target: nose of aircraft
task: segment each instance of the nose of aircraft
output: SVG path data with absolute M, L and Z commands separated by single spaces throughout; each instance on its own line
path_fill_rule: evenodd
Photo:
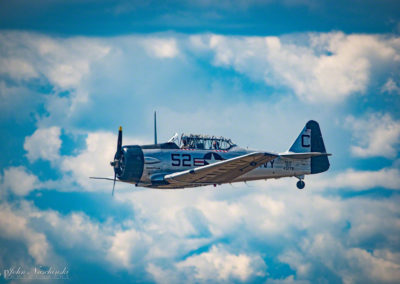
M 120 127 L 118 134 L 117 149 L 115 154 L 114 159 L 110 164 L 114 170 L 114 186 L 116 178 L 122 181 L 135 183 L 135 184 L 139 182 L 143 173 L 144 163 L 144 157 L 143 152 L 140 146 L 135 145 L 127 146 L 122 147 L 122 127 Z

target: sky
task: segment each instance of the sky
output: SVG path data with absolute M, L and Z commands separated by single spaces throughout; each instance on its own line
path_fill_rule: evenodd
M 400 283 L 400 38 L 400 3 L 396 1 L 233 0 L 213 1 L 110 1 L 112 0 L 0 1 L 0 250 L 0 283 L 19 283 L 4 276 L 13 269 L 68 270 L 67 277 L 56 282 L 64 283 L 243 283 Z M 319 122 L 327 150 L 332 153 L 329 172 L 305 177 L 306 187 L 301 191 L 296 188 L 297 178 L 291 178 L 179 190 L 155 190 L 117 183 L 115 194 L 111 196 L 112 182 L 89 180 L 89 176 L 113 176 L 109 163 L 115 154 L 118 126 L 123 125 L 125 144 L 148 144 L 153 142 L 153 110 L 158 112 L 158 139 L 165 142 L 176 133 L 199 133 L 229 137 L 243 148 L 282 152 L 288 149 L 309 119 Z M 27 279 L 28 283 L 43 283 L 37 279 Z

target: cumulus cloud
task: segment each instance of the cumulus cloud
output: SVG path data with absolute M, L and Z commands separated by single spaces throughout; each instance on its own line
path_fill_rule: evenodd
M 162 198 L 152 198 L 154 193 L 145 191 L 134 194 L 117 194 L 118 199 L 132 202 L 143 215 L 148 217 L 150 222 L 145 227 L 159 230 L 165 234 L 172 231 L 177 232 L 182 230 L 178 224 L 182 222 L 180 213 L 191 204 L 201 213 L 211 233 L 211 240 L 228 239 L 230 244 L 225 247 L 214 245 L 205 252 L 196 253 L 176 263 L 179 270 L 160 264 L 149 265 L 146 270 L 162 283 L 167 281 L 164 277 L 171 279 L 182 279 L 189 274 L 184 271 L 192 271 L 198 281 L 207 281 L 209 275 L 222 281 L 227 279 L 250 280 L 245 277 L 246 273 L 226 276 L 234 265 L 226 267 L 218 263 L 226 263 L 225 257 L 232 256 L 238 257 L 241 253 L 232 253 L 232 249 L 240 248 L 244 239 L 261 240 L 264 245 L 247 247 L 244 259 L 256 256 L 262 246 L 269 257 L 274 254 L 264 247 L 269 245 L 280 252 L 279 260 L 290 265 L 296 272 L 296 278 L 288 276 L 284 280 L 289 283 L 297 281 L 312 281 L 318 279 L 347 279 L 351 277 L 353 282 L 361 281 L 364 276 L 360 274 L 370 263 L 380 263 L 379 257 L 385 260 L 380 269 L 396 275 L 399 263 L 395 254 L 390 255 L 382 251 L 372 254 L 364 250 L 363 246 L 372 242 L 384 243 L 387 250 L 397 253 L 396 244 L 399 240 L 397 233 L 399 231 L 396 205 L 397 199 L 370 200 L 363 198 L 354 198 L 343 200 L 336 196 L 326 197 L 313 193 L 312 188 L 307 191 L 299 192 L 287 182 L 278 180 L 259 184 L 250 191 L 245 187 L 232 188 L 224 185 L 219 192 L 205 189 L 199 191 L 176 191 L 162 192 Z M 171 250 L 167 249 L 167 255 L 175 255 L 184 248 L 176 249 L 175 244 L 170 242 Z M 181 241 L 194 234 L 175 234 L 169 236 Z M 386 279 L 377 273 L 372 273 L 371 277 L 377 281 Z M 162 246 L 165 239 L 161 241 L 152 233 L 153 241 Z M 343 269 L 349 265 L 358 269 L 356 274 L 349 269 Z M 268 267 L 258 270 L 252 270 L 267 273 Z M 297 246 L 301 247 L 288 251 L 288 246 Z M 194 223 L 186 213 L 187 222 Z M 334 260 L 328 260 L 335 251 Z M 272 284 L 279 279 L 272 279 Z
M 351 151 L 354 156 L 365 158 L 369 157 L 380 156 L 388 158 L 393 158 L 397 156 L 400 137 L 400 121 L 394 119 L 388 114 L 374 113 L 376 114 L 371 114 L 364 118 L 356 118 L 352 116 L 347 117 L 346 122 L 347 127 L 353 131 L 353 137 L 358 145 L 351 147 Z
M 38 76 L 38 74 L 32 65 L 28 62 L 20 58 L 8 58 L 0 57 L 0 74 L 3 75 L 7 75 L 13 78 L 18 80 L 34 78 Z
M 399 255 L 399 201 L 396 191 L 389 197 L 371 198 L 368 194 L 349 198 L 337 195 L 337 191 L 323 189 L 340 188 L 361 190 L 376 187 L 398 189 L 399 171 L 393 167 L 375 171 L 348 170 L 333 176 L 323 175 L 320 181 L 310 178 L 305 192 L 295 189 L 295 179 L 272 180 L 214 188 L 189 189 L 174 191 L 141 190 L 117 192 L 114 199 L 103 201 L 105 216 L 111 211 L 107 206 L 128 206 L 134 213 L 121 217 L 112 212 L 106 220 L 97 220 L 97 215 L 85 207 L 80 198 L 83 193 L 74 194 L 74 203 L 81 204 L 82 212 L 63 213 L 34 207 L 20 208 L 0 207 L 1 237 L 26 244 L 28 255 L 39 262 L 48 260 L 52 249 L 88 262 L 99 271 L 120 270 L 133 282 L 139 274 L 161 283 L 191 282 L 224 281 L 250 281 L 254 278 L 275 282 L 281 280 L 285 283 L 328 281 L 366 282 L 363 272 L 375 282 L 391 281 L 398 275 Z M 228 67 L 269 85 L 279 84 L 294 90 L 297 95 L 306 101 L 341 101 L 355 93 L 364 91 L 378 63 L 387 68 L 387 58 L 392 54 L 396 65 L 396 51 L 390 39 L 373 36 L 358 37 L 363 46 L 358 46 L 354 39 L 340 33 L 332 33 L 323 38 L 323 34 L 309 35 L 308 41 L 298 44 L 292 35 L 279 37 L 219 37 L 214 35 L 194 37 L 191 48 L 213 52 L 214 65 L 224 68 Z M 89 176 L 111 176 L 113 172 L 109 164 L 114 156 L 117 138 L 114 132 L 89 131 L 84 149 L 70 156 L 60 156 L 59 133 L 49 130 L 56 113 L 72 121 L 79 118 L 67 114 L 73 104 L 71 98 L 75 96 L 78 105 L 104 87 L 104 74 L 100 75 L 92 66 L 105 56 L 109 56 L 101 67 L 111 74 L 119 63 L 112 60 L 125 60 L 129 49 L 140 46 L 141 36 L 100 40 L 80 38 L 81 50 L 71 57 L 56 54 L 58 45 L 68 46 L 77 38 L 59 39 L 44 37 L 45 43 L 36 49 L 50 60 L 48 68 L 38 67 L 36 54 L 25 58 L 35 72 L 24 74 L 11 70 L 6 76 L 25 79 L 44 76 L 55 88 L 56 95 L 47 101 L 46 108 L 52 113 L 46 123 L 39 122 L 39 129 L 25 141 L 28 158 L 33 161 L 40 159 L 55 161 L 68 185 L 58 185 L 58 189 L 68 192 L 70 183 L 76 182 L 81 190 L 111 189 L 110 183 L 90 180 Z M 310 112 L 296 113 L 296 121 L 291 114 L 299 107 L 286 99 L 278 104 L 263 103 L 226 105 L 222 111 L 219 105 L 173 111 L 165 107 L 165 128 L 193 129 L 230 136 L 240 144 L 264 148 L 272 143 L 277 150 L 284 150 L 297 135 Z M 2 181 L 10 189 L 24 196 L 40 183 L 26 168 L 20 168 L 5 181 L 5 171 Z M 177 46 L 144 49 L 152 56 L 139 57 L 165 64 L 171 61 L 158 58 L 174 58 L 187 51 L 184 40 L 175 39 Z M 99 45 L 100 51 L 93 50 L 98 56 L 85 61 L 85 51 L 91 48 L 92 44 Z M 357 139 L 363 149 L 375 149 L 368 137 L 363 145 L 361 136 Z M 125 71 L 114 76 L 118 80 L 124 73 L 128 81 L 135 77 L 128 72 L 136 57 Z M 100 85 L 97 89 L 88 88 L 87 82 L 95 72 L 97 76 L 93 82 Z M 329 73 L 337 84 L 338 94 L 335 98 L 333 88 L 327 80 Z M 6 218 L 23 225 L 21 230 L 9 228 Z M 146 144 L 142 141 L 124 137 L 124 144 Z M 118 106 L 133 97 L 129 88 L 129 95 L 122 96 Z M 273 279 L 268 275 L 278 270 L 283 279 Z M 24 179 L 28 183 L 17 190 L 20 185 L 9 182 Z M 49 138 L 51 143 L 43 149 L 39 146 Z M 317 88 L 327 84 L 327 89 L 317 94 Z M 103 111 L 93 101 L 93 108 L 97 113 Z M 291 271 L 278 268 L 286 264 L 290 265 Z M 275 136 L 276 141 L 271 141 L 271 133 L 283 133 Z M 240 113 L 248 113 L 248 118 L 244 120 Z M 124 49 L 117 49 L 121 42 L 125 43 Z M 108 90 L 118 94 L 114 85 Z M 390 152 L 397 148 L 393 141 Z M 61 94 L 60 89 L 72 92 Z M 390 274 L 385 279 L 380 273 Z M 67 202 L 62 209 L 70 208 Z M 392 137 L 389 130 L 384 135 Z M 277 64 L 278 59 L 283 61 L 282 65 Z M 91 199 L 99 196 L 90 194 Z
M 65 118 L 69 116 L 76 110 L 78 106 L 88 102 L 89 96 L 85 82 L 91 71 L 91 67 L 94 63 L 107 55 L 111 49 L 108 46 L 103 44 L 100 40 L 77 37 L 69 38 L 61 38 L 46 36 L 41 34 L 33 33 L 10 31 L 2 31 L 0 34 L 0 41 L 2 44 L 2 49 L 0 53 L 0 74 L 20 84 L 22 79 L 26 81 L 33 79 L 43 85 L 50 83 L 52 87 L 51 91 L 51 96 L 45 97 L 46 101 L 46 108 L 50 116 L 61 117 Z
M 339 33 L 312 33 L 301 36 L 267 37 L 235 37 L 215 35 L 201 36 L 192 36 L 191 41 L 194 46 L 201 49 L 211 49 L 215 54 L 214 59 L 215 65 L 230 67 L 256 80 L 263 80 L 267 85 L 289 87 L 301 99 L 308 102 L 340 102 L 354 93 L 364 93 L 368 87 L 372 74 L 387 72 L 400 64 L 400 53 L 396 38 L 387 38 L 371 35 L 347 35 Z
M 116 263 L 120 266 L 126 269 L 132 269 L 133 265 L 137 262 L 141 262 L 148 251 L 149 246 L 151 246 L 152 240 L 148 235 L 131 228 L 132 229 L 118 231 L 111 239 L 112 244 L 108 251 L 108 258 L 111 262 Z
M 391 78 L 390 77 L 382 87 L 381 90 L 382 93 L 396 94 L 400 94 L 400 88 L 396 82 Z
M 245 254 L 232 254 L 226 251 L 222 247 L 214 246 L 209 251 L 198 255 L 191 256 L 176 265 L 180 269 L 193 268 L 195 272 L 194 277 L 200 281 L 211 281 L 215 280 L 220 281 L 227 281 L 231 279 L 237 279 L 244 282 L 252 276 L 263 276 L 266 266 L 260 256 L 249 256 Z
M 15 194 L 19 196 L 24 196 L 28 194 L 33 190 L 40 188 L 41 184 L 36 176 L 29 172 L 25 167 L 20 166 L 18 167 L 11 167 L 4 169 L 1 184 L 3 189 L 8 190 Z
M 173 38 L 146 38 L 148 39 L 143 39 L 143 44 L 146 49 L 149 53 L 151 55 L 160 58 L 172 58 L 176 57 L 179 53 L 178 45 L 176 40 Z
M 101 222 L 81 212 L 71 212 L 64 215 L 54 210 L 40 210 L 32 205 L 14 206 L 13 213 L 25 220 L 18 223 L 35 224 L 35 232 L 44 235 L 48 245 L 62 251 L 66 250 L 109 271 L 114 269 L 144 274 L 160 283 L 185 280 L 190 282 L 225 281 L 250 281 L 254 279 L 269 279 L 273 283 L 279 280 L 268 276 L 271 268 L 267 261 L 272 260 L 290 265 L 296 276 L 287 275 L 282 279 L 288 283 L 300 280 L 314 282 L 318 279 L 360 282 L 369 277 L 377 282 L 384 281 L 393 282 L 398 272 L 399 260 L 397 244 L 400 236 L 398 222 L 398 197 L 375 199 L 369 199 L 362 197 L 342 199 L 335 195 L 325 196 L 312 190 L 298 191 L 294 185 L 284 180 L 276 180 L 265 183 L 256 183 L 254 188 L 222 186 L 217 191 L 211 188 L 165 191 L 146 190 L 134 192 L 119 192 L 111 202 L 119 204 L 132 204 L 134 218 L 129 214 L 123 221 L 111 219 Z M 380 244 L 376 251 L 366 251 L 364 247 L 372 242 Z M 7 205 L 0 208 L 0 212 L 9 212 Z M 7 233 L 8 239 L 15 235 Z M 28 244 L 26 240 L 16 239 Z
M 357 171 L 351 169 L 337 175 L 334 180 L 332 184 L 335 187 L 347 188 L 360 189 L 368 189 L 376 187 L 381 187 L 389 189 L 400 190 L 400 170 L 393 168 L 386 168 L 376 171 Z
M 44 265 L 50 260 L 51 252 L 51 245 L 49 244 L 45 234 L 36 231 L 30 228 L 27 218 L 14 213 L 15 209 L 14 211 L 8 204 L 0 204 L 0 237 L 11 240 L 17 240 L 22 242 L 26 245 L 29 255 L 34 259 L 36 264 Z
M 0 205 L 0 237 L 14 242 L 20 242 L 27 247 L 29 256 L 33 258 L 33 266 L 42 265 L 55 267 L 66 264 L 62 255 L 57 255 L 54 248 L 61 248 L 69 250 L 73 248 L 77 248 L 82 251 L 89 250 L 91 254 L 87 255 L 87 259 L 94 258 L 105 253 L 108 239 L 111 234 L 110 227 L 106 226 L 102 227 L 96 222 L 91 221 L 89 217 L 79 212 L 74 212 L 67 215 L 61 215 L 59 212 L 50 210 L 40 210 L 29 202 L 25 201 L 21 201 L 9 203 L 3 201 Z M 12 264 L 22 256 L 11 254 L 4 264 L 8 266 Z M 18 266 L 23 265 L 18 262 Z M 13 250 L 12 246 L 8 249 Z M 17 243 L 16 246 L 21 245 Z
M 75 156 L 63 156 L 60 165 L 60 169 L 66 173 L 70 173 L 74 181 L 76 181 L 79 185 L 88 190 L 93 190 L 99 188 L 99 183 L 88 178 L 92 176 L 101 177 L 113 177 L 113 170 L 110 166 L 110 161 L 112 161 L 116 150 L 117 136 L 109 132 L 100 132 L 89 132 L 86 141 L 86 148 L 79 154 Z M 143 141 L 127 137 L 123 137 L 124 145 L 145 144 Z M 107 183 L 102 183 L 106 186 Z
M 106 55 L 109 51 L 109 47 L 105 46 L 95 39 L 87 39 L 76 37 L 67 39 L 51 37 L 40 34 L 23 32 L 18 32 L 4 31 L 0 33 L 0 42 L 5 45 L 0 54 L 0 59 L 8 64 L 1 64 L 1 72 L 8 75 L 12 78 L 26 77 L 29 78 L 39 78 L 43 75 L 53 84 L 57 87 L 62 89 L 75 88 L 82 82 L 82 78 L 88 74 L 90 70 L 90 64 L 94 61 Z
M 30 162 L 33 162 L 39 159 L 47 160 L 53 162 L 57 161 L 60 157 L 59 152 L 62 142 L 60 138 L 61 131 L 59 127 L 53 126 L 55 127 L 44 128 L 40 128 L 35 131 L 31 136 L 26 136 L 24 144 L 24 148 L 27 152 L 26 155 Z
M 371 189 L 379 187 L 394 190 L 400 190 L 400 170 L 394 166 L 375 170 L 363 170 L 349 169 L 333 174 L 327 174 L 323 176 L 314 176 L 309 178 L 310 180 L 309 186 L 314 190 L 337 188 L 344 189 L 350 191 L 358 191 Z
M 280 260 L 289 264 L 297 273 L 297 277 L 301 279 L 306 279 L 312 275 L 317 275 L 322 279 L 327 280 L 327 272 L 323 273 L 324 270 L 337 274 L 344 283 L 356 283 L 360 282 L 381 283 L 396 283 L 400 276 L 400 264 L 381 258 L 361 248 L 346 248 L 330 234 L 322 233 L 316 235 L 311 239 L 303 239 L 298 250 L 289 250 L 279 256 Z M 320 267 L 311 265 L 320 260 Z M 316 269 L 322 270 L 320 273 Z

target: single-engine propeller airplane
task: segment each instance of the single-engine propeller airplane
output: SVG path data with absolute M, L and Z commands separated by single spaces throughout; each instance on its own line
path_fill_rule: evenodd
M 319 125 L 315 120 L 308 121 L 293 144 L 286 152 L 278 153 L 245 149 L 238 146 L 229 139 L 222 137 L 189 134 L 175 135 L 166 143 L 157 143 L 156 113 L 154 113 L 154 145 L 128 145 L 122 146 L 122 127 L 119 128 L 116 152 L 114 158 L 110 163 L 114 170 L 114 178 L 90 177 L 94 179 L 104 179 L 113 181 L 113 195 L 116 181 L 131 183 L 137 186 L 162 189 L 179 189 L 183 188 L 241 182 L 274 178 L 293 177 L 298 178 L 297 187 L 302 190 L 305 186 L 304 179 L 305 175 L 322 173 L 328 170 L 330 165 L 325 147 Z

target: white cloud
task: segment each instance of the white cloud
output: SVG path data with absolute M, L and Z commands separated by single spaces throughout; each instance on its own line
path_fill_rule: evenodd
M 101 225 L 80 212 L 73 212 L 67 215 L 61 215 L 59 212 L 50 210 L 40 210 L 29 202 L 25 201 L 11 202 L 13 203 L 2 202 L 0 205 L 0 237 L 10 240 L 20 242 L 27 247 L 29 256 L 33 257 L 34 261 L 32 265 L 42 265 L 56 267 L 61 266 L 73 266 L 63 259 L 64 255 L 56 255 L 54 248 L 60 248 L 70 250 L 76 249 L 81 252 L 85 252 L 90 251 L 90 254 L 83 253 L 82 257 L 94 261 L 100 261 L 99 256 L 104 256 L 106 252 L 107 248 L 110 244 L 109 239 L 113 232 L 110 226 L 106 225 Z M 15 263 L 16 259 L 22 259 L 13 253 L 8 258 L 4 264 L 8 267 Z M 23 264 L 16 263 L 17 267 Z
M 77 37 L 64 39 L 32 33 L 9 31 L 4 31 L 0 33 L 0 42 L 5 45 L 0 54 L 0 62 L 2 62 L 0 72 L 7 73 L 10 77 L 18 79 L 22 77 L 31 78 L 37 78 L 43 75 L 53 84 L 57 87 L 62 89 L 77 88 L 84 77 L 88 75 L 91 63 L 105 56 L 111 49 L 107 46 L 103 45 L 99 40 Z
M 137 260 L 142 261 L 152 243 L 151 239 L 146 235 L 136 231 L 134 228 L 122 231 L 116 232 L 112 237 L 112 244 L 108 251 L 108 259 L 113 263 L 118 263 L 118 266 L 121 266 L 127 269 L 132 269 L 133 265 Z
M 36 71 L 32 65 L 28 62 L 20 58 L 8 58 L 0 57 L 0 74 L 4 75 L 4 74 L 18 80 L 24 79 L 28 79 L 37 77 L 38 75 Z
M 14 240 L 22 241 L 26 245 L 29 255 L 34 258 L 34 259 L 37 264 L 46 265 L 50 259 L 51 253 L 51 246 L 48 242 L 45 234 L 37 232 L 29 227 L 29 223 L 26 217 L 15 214 L 13 208 L 11 208 L 6 204 L 2 203 L 4 204 L 0 204 L 0 236 L 7 239 Z
M 41 34 L 11 31 L 4 31 L 0 33 L 0 41 L 2 44 L 2 49 L 0 53 L 0 74 L 4 74 L 17 81 L 23 79 L 35 79 L 43 84 L 49 82 L 52 86 L 52 95 L 44 98 L 49 101 L 45 106 L 50 116 L 62 117 L 66 119 L 76 110 L 77 106 L 87 103 L 89 99 L 89 94 L 85 82 L 88 78 L 93 64 L 106 56 L 110 51 L 110 47 L 106 45 L 100 40 L 92 38 L 73 37 L 64 39 L 55 37 L 46 36 Z M 69 92 L 66 97 L 64 92 Z
M 347 117 L 346 122 L 347 127 L 353 131 L 353 135 L 358 145 L 351 147 L 351 151 L 354 156 L 365 158 L 377 156 L 380 156 L 388 158 L 393 158 L 397 156 L 400 137 L 400 121 L 394 119 L 388 114 L 378 114 L 372 114 L 363 119 L 357 119 L 352 116 Z
M 399 257 L 399 213 L 397 192 L 389 197 L 372 198 L 368 195 L 361 197 L 342 198 L 333 190 L 323 189 L 340 187 L 366 189 L 376 186 L 395 189 L 399 179 L 399 170 L 391 168 L 375 171 L 350 170 L 334 176 L 322 175 L 319 181 L 311 177 L 305 190 L 300 192 L 295 187 L 296 179 L 273 180 L 249 183 L 249 187 L 242 184 L 227 185 L 216 188 L 187 189 L 179 191 L 161 191 L 145 189 L 117 192 L 114 198 L 96 205 L 109 212 L 119 205 L 130 207 L 134 212 L 128 216 L 112 212 L 109 219 L 98 221 L 91 208 L 87 209 L 94 216 L 89 216 L 79 211 L 64 215 L 59 212 L 34 208 L 24 210 L 12 209 L 13 213 L 24 219 L 28 227 L 45 237 L 48 245 L 59 251 L 68 251 L 103 270 L 120 269 L 130 275 L 152 274 L 157 282 L 175 283 L 185 278 L 188 282 L 211 281 L 215 279 L 222 281 L 250 281 L 255 273 L 268 278 L 269 269 L 262 259 L 278 261 L 277 255 L 288 249 L 294 276 L 284 276 L 283 282 L 307 281 L 318 282 L 320 265 L 327 262 L 329 271 L 334 280 L 339 279 L 364 283 L 363 272 L 372 262 L 377 272 L 371 272 L 371 279 L 386 280 L 377 274 L 382 272 L 396 274 Z M 338 81 L 341 100 L 363 89 L 370 76 L 365 77 L 365 70 L 371 70 L 363 60 L 356 61 L 350 51 L 325 52 L 325 42 L 345 44 L 347 36 L 339 34 L 336 40 L 329 33 L 326 38 L 312 45 L 297 44 L 286 37 L 274 38 L 249 38 L 243 43 L 243 38 L 228 37 L 214 38 L 213 49 L 222 48 L 216 53 L 215 62 L 218 66 L 230 66 L 257 80 L 268 80 L 268 84 L 283 82 L 299 94 L 311 89 L 313 98 L 321 99 L 311 85 L 314 81 L 325 85 L 328 72 Z M 215 101 L 201 108 L 171 110 L 165 107 L 164 129 L 177 128 L 230 136 L 240 145 L 284 150 L 297 135 L 310 112 L 319 118 L 328 116 L 325 108 L 303 109 L 301 114 L 292 110 L 299 107 L 286 98 L 278 104 L 264 103 L 239 103 L 226 106 L 221 110 L 216 91 Z M 31 146 L 32 159 L 50 159 L 57 161 L 66 181 L 76 181 L 80 186 L 78 190 L 94 190 L 104 186 L 111 190 L 110 182 L 89 180 L 88 176 L 111 176 L 113 172 L 109 164 L 114 155 L 117 135 L 106 132 L 88 132 L 86 147 L 75 156 L 60 156 L 58 146 L 44 153 L 40 153 L 40 138 L 35 147 Z M 71 94 L 57 96 L 47 102 L 47 108 L 52 114 L 47 125 L 51 125 L 56 113 L 66 117 L 65 107 L 73 106 L 69 96 L 77 96 L 78 103 L 97 93 L 87 87 L 87 80 L 93 79 L 99 90 L 104 87 L 104 74 L 98 74 L 93 66 L 95 59 L 87 64 L 78 57 L 70 66 L 67 59 L 55 60 L 55 66 L 44 71 L 57 88 L 73 89 Z M 114 38 L 115 46 L 104 39 L 100 46 L 112 46 L 112 52 L 107 54 L 122 61 L 138 44 L 138 37 L 127 38 L 126 50 L 117 48 L 123 40 Z M 136 77 L 128 72 L 112 72 L 119 63 L 108 57 L 101 65 L 118 81 L 104 93 L 119 94 L 120 90 L 114 90 L 122 73 L 130 80 Z M 360 76 L 329 64 L 329 56 L 339 56 L 345 57 L 341 64 L 354 63 L 354 69 L 359 68 Z M 56 52 L 58 41 L 50 40 L 38 48 L 43 56 Z M 25 195 L 36 181 L 26 169 L 21 169 L 28 184 L 20 193 Z M 22 231 L 2 235 L 28 244 L 41 242 L 16 237 Z M 273 65 L 273 52 L 282 57 L 288 57 L 282 66 Z M 125 105 L 132 96 L 139 101 L 145 90 L 135 98 L 129 88 L 129 95 L 119 97 Z M 304 239 L 320 245 L 296 247 Z M 92 102 L 97 113 L 104 112 L 94 103 L 103 102 L 99 96 Z M 238 51 L 244 44 L 250 47 L 239 57 Z M 321 95 L 331 96 L 333 87 L 329 86 Z M 70 187 L 62 183 L 58 188 L 67 192 Z M 37 250 L 30 250 L 37 260 L 41 258 Z M 139 45 L 140 58 L 150 59 L 143 55 L 143 48 Z M 331 243 L 325 235 L 330 235 L 339 244 Z M 330 247 L 325 254 L 322 244 L 326 242 Z M 152 63 L 171 61 L 152 58 Z M 36 67 L 35 59 L 29 58 L 28 62 Z M 72 114 L 68 119 L 72 121 L 80 119 Z M 184 48 L 178 40 L 181 49 L 174 56 L 180 55 Z M 318 71 L 315 75 L 307 73 L 313 68 Z M 175 52 L 160 53 L 161 58 Z M 354 271 L 343 269 L 344 266 L 354 267 Z M 363 249 L 368 246 L 375 247 L 367 252 Z M 74 195 L 78 203 L 82 194 Z M 271 54 L 264 54 L 265 45 Z M 355 55 L 362 48 L 355 47 Z M 40 129 L 48 129 L 45 122 Z M 210 43 L 201 36 L 206 46 Z M 331 254 L 337 261 L 330 262 Z M 119 108 L 112 112 L 120 115 Z M 148 60 L 137 68 L 147 65 Z M 157 52 L 149 50 L 154 57 Z M 332 50 L 343 50 L 333 46 Z M 81 210 L 86 210 L 84 202 Z M 305 100 L 312 100 L 305 95 Z
M 400 88 L 395 81 L 391 78 L 390 77 L 382 87 L 381 90 L 382 93 L 387 93 L 392 94 L 392 93 L 396 94 L 400 94 Z
M 278 257 L 280 260 L 289 264 L 291 268 L 296 270 L 298 279 L 308 279 L 311 275 L 319 277 L 320 281 L 328 280 L 327 273 L 320 273 L 316 269 L 327 270 L 331 273 L 337 274 L 344 283 L 358 283 L 362 282 L 379 283 L 396 283 L 400 276 L 400 265 L 376 256 L 363 249 L 357 248 L 346 248 L 337 240 L 331 235 L 324 233 L 316 234 L 312 239 L 302 239 L 298 250 L 288 250 Z M 312 263 L 320 262 L 320 267 L 317 266 L 313 267 Z
M 183 279 L 179 279 L 177 275 L 172 271 L 163 269 L 160 267 L 152 263 L 149 263 L 146 268 L 147 273 L 149 273 L 154 279 L 156 283 L 179 283 Z
M 322 176 L 312 176 L 305 178 L 309 180 L 307 187 L 309 187 L 313 190 L 319 191 L 328 189 L 328 191 L 332 188 L 338 188 L 348 190 L 366 190 L 378 187 L 394 190 L 400 190 L 400 170 L 394 166 L 380 169 L 381 170 L 361 170 L 349 169 L 333 174 L 326 174 Z
M 367 189 L 377 187 L 381 187 L 389 189 L 400 190 L 400 170 L 393 168 L 386 168 L 376 171 L 356 171 L 351 169 L 337 175 L 331 183 L 333 187 L 351 188 L 358 189 Z M 326 186 L 330 186 L 327 183 Z
M 86 190 L 93 190 L 106 187 L 112 189 L 112 183 L 102 182 L 103 186 L 100 186 L 101 182 L 89 179 L 90 176 L 101 177 L 113 177 L 114 173 L 110 163 L 113 160 L 116 149 L 117 139 L 117 135 L 109 132 L 89 132 L 86 141 L 86 147 L 78 156 L 63 156 L 60 165 L 61 170 L 72 174 L 73 181 L 74 180 Z M 128 137 L 123 137 L 124 145 L 146 144 L 142 141 Z
M 236 279 L 242 281 L 246 281 L 252 276 L 263 276 L 266 266 L 260 256 L 251 256 L 244 254 L 233 254 L 228 252 L 219 246 L 213 246 L 209 251 L 198 255 L 191 256 L 177 264 L 178 269 L 183 269 L 187 268 L 189 269 L 193 268 L 195 272 L 194 277 L 201 282 L 206 282 L 211 280 L 226 281 Z
M 172 58 L 176 57 L 179 53 L 178 45 L 176 40 L 173 38 L 145 38 L 147 39 L 143 39 L 143 44 L 147 51 L 152 55 L 156 57 L 163 58 Z
M 39 159 L 47 160 L 53 162 L 57 161 L 60 157 L 59 153 L 62 142 L 60 138 L 61 131 L 59 127 L 53 126 L 55 127 L 44 128 L 40 128 L 35 131 L 31 136 L 26 136 L 24 144 L 24 148 L 27 152 L 27 155 L 26 155 L 30 162 L 33 162 Z
M 326 102 L 335 103 L 340 102 L 354 93 L 364 93 L 368 87 L 372 75 L 391 70 L 400 63 L 400 51 L 395 39 L 389 39 L 372 35 L 346 35 L 342 33 L 312 33 L 304 35 L 291 35 L 280 37 L 235 37 L 215 35 L 191 37 L 191 43 L 198 48 L 203 48 L 207 45 L 215 54 L 215 65 L 232 67 L 239 72 L 247 75 L 256 80 L 263 80 L 266 84 L 274 86 L 286 86 L 292 89 L 298 97 L 308 102 Z
M 132 204 L 134 219 L 130 213 L 123 221 L 111 218 L 103 222 L 93 219 L 81 212 L 72 212 L 66 215 L 50 210 L 40 210 L 31 205 L 13 209 L 13 213 L 24 218 L 26 224 L 35 224 L 35 233 L 44 234 L 49 245 L 61 250 L 66 249 L 106 270 L 122 269 L 134 273 L 143 273 L 143 269 L 159 283 L 170 283 L 176 281 L 196 282 L 219 281 L 251 281 L 252 277 L 268 278 L 269 269 L 261 257 L 274 258 L 290 265 L 295 272 L 296 278 L 289 276 L 281 280 L 285 283 L 321 279 L 341 279 L 360 283 L 367 275 L 376 281 L 391 281 L 398 272 L 399 260 L 397 244 L 400 236 L 398 222 L 398 197 L 375 199 L 359 197 L 344 200 L 335 195 L 323 196 L 312 188 L 304 191 L 297 191 L 294 180 L 271 180 L 273 181 L 251 183 L 251 189 L 245 185 L 221 186 L 216 190 L 211 187 L 173 191 L 143 190 L 135 192 L 128 191 L 118 192 L 112 202 L 117 202 L 116 206 Z M 371 243 L 380 243 L 378 251 L 367 252 L 362 248 Z M 197 251 L 207 246 L 211 247 L 206 251 Z M 389 273 L 389 276 L 381 276 L 380 272 Z M 328 269 L 330 274 L 319 274 Z M 273 284 L 280 279 L 271 279 Z M 376 266 L 367 271 L 370 265 Z M 329 278 L 331 274 L 338 278 Z
M 71 172 L 73 177 L 79 184 L 85 188 L 91 188 L 93 189 L 96 184 L 94 181 L 89 179 L 90 176 L 107 177 L 113 176 L 113 171 L 110 165 L 110 161 L 112 161 L 115 153 L 116 145 L 116 137 L 114 134 L 105 132 L 99 132 L 95 133 L 89 133 L 86 139 L 86 149 L 76 156 L 66 156 L 61 163 L 61 169 L 66 172 Z
M 33 190 L 40 188 L 41 184 L 36 176 L 28 172 L 25 167 L 20 166 L 18 167 L 11 167 L 4 169 L 4 171 L 1 184 L 3 189 L 9 190 L 15 194 L 19 196 L 24 196 L 28 194 Z
M 295 279 L 293 275 L 291 275 L 285 278 L 280 279 L 276 279 L 268 278 L 266 282 L 266 284 L 293 284 L 291 283 L 298 284 L 308 284 L 312 282 L 305 280 L 299 280 Z

